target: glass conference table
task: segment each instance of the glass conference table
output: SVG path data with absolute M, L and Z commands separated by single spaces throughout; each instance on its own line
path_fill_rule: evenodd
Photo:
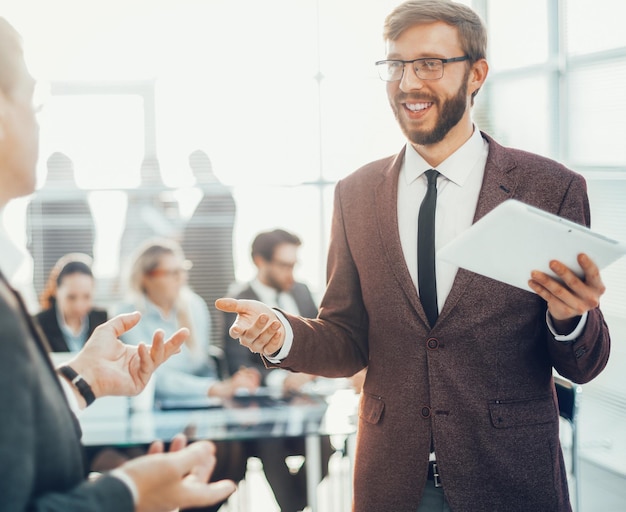
M 83 445 L 94 447 L 103 446 L 127 447 L 148 445 L 156 439 L 168 440 L 181 431 L 185 433 L 189 440 L 239 441 L 275 438 L 298 437 L 305 439 L 305 462 L 307 470 L 307 487 L 310 510 L 317 511 L 317 486 L 321 480 L 321 436 L 343 436 L 347 440 L 356 430 L 355 416 L 357 397 L 351 389 L 339 389 L 321 394 L 298 394 L 286 396 L 277 396 L 266 389 L 260 389 L 256 395 L 241 395 L 231 399 L 174 400 L 158 403 L 152 411 L 133 411 L 128 399 L 119 397 L 101 399 L 101 403 L 96 402 L 79 418 L 83 432 Z

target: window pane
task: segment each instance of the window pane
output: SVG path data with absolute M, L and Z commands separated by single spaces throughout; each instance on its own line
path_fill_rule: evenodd
M 547 4 L 546 0 L 526 0 L 522 2 L 502 1 L 489 1 L 487 18 L 489 38 L 489 59 L 494 70 L 507 69 L 545 62 L 548 56 L 548 45 Z
M 626 90 L 623 85 L 626 81 L 626 60 L 605 62 L 577 69 L 570 74 L 568 108 L 569 116 L 569 141 L 571 160 L 575 165 L 606 166 L 626 166 L 626 125 L 623 121 L 626 117 Z
M 586 176 L 591 207 L 592 228 L 605 236 L 626 242 L 626 192 L 626 173 L 619 172 L 611 173 L 595 173 L 589 172 Z M 602 311 L 607 315 L 623 316 L 626 302 L 626 258 L 622 258 L 603 270 L 602 275 L 603 280 L 608 284 L 606 293 L 602 298 Z
M 544 76 L 502 81 L 489 88 L 489 104 L 488 109 L 492 134 L 500 143 L 534 152 L 546 156 L 550 156 L 550 105 L 548 91 L 548 81 Z
M 573 55 L 589 53 L 626 46 L 626 32 L 624 28 L 624 19 L 626 15 L 626 3 L 622 0 L 567 0 L 566 5 L 566 22 L 567 46 L 569 54 Z
M 324 187 L 322 194 L 319 188 L 311 186 L 289 187 L 258 187 L 240 186 L 232 191 L 237 207 L 236 219 L 234 229 L 234 242 L 235 272 L 239 280 L 243 281 L 253 278 L 256 271 L 250 256 L 250 246 L 255 235 L 262 231 L 280 228 L 293 232 L 301 238 L 302 244 L 298 253 L 299 263 L 295 271 L 295 278 L 305 282 L 317 293 L 325 287 L 326 253 L 330 219 L 332 212 L 332 187 Z
M 144 112 L 143 101 L 140 96 L 86 94 L 84 95 L 52 95 L 42 114 L 41 125 L 41 146 L 38 175 L 43 178 L 46 174 L 46 159 L 52 153 L 58 151 L 65 153 L 73 162 L 77 184 L 84 188 L 107 188 L 135 186 L 139 181 L 139 170 L 144 153 Z

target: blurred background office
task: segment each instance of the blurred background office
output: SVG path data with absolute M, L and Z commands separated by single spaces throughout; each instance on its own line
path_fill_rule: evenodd
M 278 225 L 303 237 L 296 277 L 319 297 L 323 290 L 333 187 L 336 181 L 368 161 L 397 152 L 404 143 L 387 103 L 384 83 L 378 79 L 372 62 L 383 57 L 382 22 L 398 0 L 242 0 L 133 0 L 82 1 L 2 0 L 2 13 L 22 34 L 31 71 L 39 80 L 42 101 L 38 201 L 87 200 L 90 218 L 67 211 L 66 228 L 93 233 L 92 248 L 68 246 L 69 236 L 42 237 L 40 228 L 64 215 L 40 216 L 45 207 L 26 198 L 11 203 L 2 214 L 5 228 L 18 243 L 32 251 L 30 263 L 23 266 L 16 278 L 37 312 L 36 294 L 57 254 L 80 251 L 94 256 L 95 303 L 110 307 L 120 299 L 119 279 L 130 234 L 141 239 L 154 235 L 174 237 L 194 259 L 194 268 L 214 268 L 194 290 L 209 303 L 226 290 L 228 280 L 247 281 L 255 275 L 247 247 L 256 232 Z M 593 229 L 626 242 L 626 33 L 623 29 L 626 6 L 624 0 L 466 0 L 488 23 L 491 72 L 485 88 L 478 96 L 474 110 L 475 123 L 502 143 L 555 158 L 588 178 Z M 604 492 L 626 504 L 626 295 L 626 257 L 602 272 L 608 289 L 601 305 L 614 337 L 611 360 L 604 374 L 585 386 L 581 426 L 583 476 L 600 476 L 582 492 Z M 59 188 L 53 171 L 64 163 L 63 179 L 74 183 Z M 201 261 L 202 248 L 211 242 L 210 261 Z

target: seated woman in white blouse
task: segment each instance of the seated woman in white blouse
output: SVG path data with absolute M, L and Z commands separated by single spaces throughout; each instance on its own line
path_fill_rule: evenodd
M 168 239 L 153 239 L 140 247 L 131 265 L 129 284 L 129 301 L 118 308 L 118 313 L 140 310 L 142 317 L 138 325 L 123 335 L 121 340 L 131 344 L 136 344 L 149 338 L 155 329 L 163 329 L 167 337 L 181 327 L 187 327 L 191 334 L 183 346 L 181 353 L 161 366 L 155 374 L 155 399 L 178 398 L 191 398 L 204 396 L 231 397 L 241 387 L 251 393 L 258 387 L 260 380 L 259 373 L 249 369 L 238 371 L 228 380 L 221 381 L 209 353 L 210 333 L 211 326 L 209 312 L 204 300 L 187 286 L 186 273 L 188 264 L 178 243 Z

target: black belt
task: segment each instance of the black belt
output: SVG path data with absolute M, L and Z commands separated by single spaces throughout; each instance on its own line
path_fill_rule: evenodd
M 429 461 L 427 479 L 434 482 L 434 487 L 438 488 L 442 487 L 440 475 L 438 469 L 438 465 L 436 461 Z

